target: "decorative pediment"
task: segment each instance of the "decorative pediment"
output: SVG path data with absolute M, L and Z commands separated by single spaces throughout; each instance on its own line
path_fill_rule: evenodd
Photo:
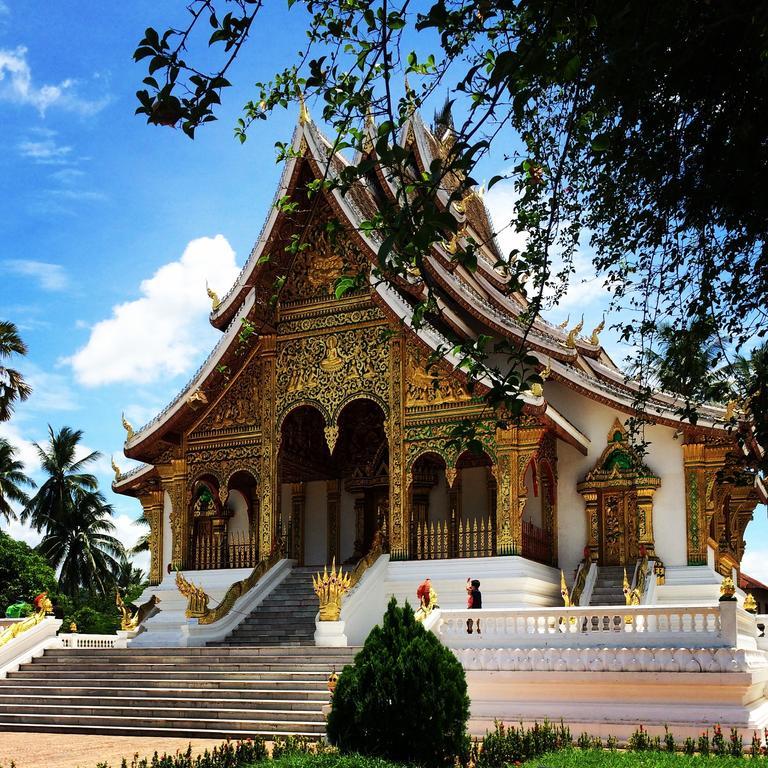
M 406 406 L 435 406 L 439 405 L 466 402 L 472 398 L 465 387 L 453 376 L 448 375 L 438 369 L 437 365 L 427 367 L 429 357 L 414 344 L 408 344 L 407 349 L 406 374 Z
M 214 405 L 208 413 L 196 427 L 194 432 L 210 432 L 237 427 L 246 428 L 250 430 L 260 430 L 260 419 L 257 395 L 259 376 L 259 364 L 255 361 L 245 369 L 235 380 L 230 383 L 222 396 Z
M 660 486 L 660 480 L 644 463 L 640 455 L 631 443 L 626 427 L 616 418 L 608 434 L 606 447 L 592 469 L 587 474 L 584 480 L 578 487 L 579 491 L 598 486 L 620 486 L 627 485 L 651 487 L 656 487 Z

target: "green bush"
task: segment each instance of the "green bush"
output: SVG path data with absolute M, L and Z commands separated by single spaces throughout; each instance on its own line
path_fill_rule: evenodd
M 69 627 L 72 620 L 76 623 L 78 633 L 87 634 L 113 634 L 120 629 L 120 619 L 116 609 L 108 613 L 100 611 L 88 605 L 84 605 L 76 609 L 71 613 L 66 615 L 62 627 L 62 631 L 69 631 Z
M 392 598 L 380 626 L 374 627 L 352 664 L 346 667 L 339 678 L 327 724 L 328 739 L 344 753 L 352 752 L 423 765 L 453 765 L 457 758 L 466 761 L 470 749 L 466 728 L 469 715 L 469 701 L 463 668 L 450 651 L 431 633 L 415 620 L 414 613 L 408 602 L 401 609 Z
M 23 542 L 14 540 L 4 532 L 0 531 L 0 615 L 5 615 L 5 610 L 9 605 L 22 601 L 31 603 L 35 596 L 45 590 L 55 604 L 58 591 L 55 571 L 42 556 Z
M 496 720 L 493 730 L 486 733 L 482 742 L 482 746 L 476 759 L 476 768 L 504 768 L 510 764 L 522 762 L 545 753 L 572 747 L 572 736 L 569 728 L 562 723 L 555 725 L 547 721 L 541 724 L 535 722 L 532 727 L 526 728 L 522 724 L 518 727 L 513 725 L 508 727 Z M 583 734 L 578 741 L 587 749 L 591 749 L 594 743 L 588 734 Z

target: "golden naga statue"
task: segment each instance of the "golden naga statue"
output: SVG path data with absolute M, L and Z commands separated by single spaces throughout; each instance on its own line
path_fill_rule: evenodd
M 583 314 L 578 324 L 569 331 L 565 346 L 572 349 L 576 347 L 576 338 L 581 332 L 583 328 L 584 323 L 584 319 Z
M 212 303 L 211 311 L 215 312 L 221 306 L 221 301 L 219 297 L 215 291 L 210 288 L 206 280 L 206 292 Z
M 722 582 L 720 588 L 720 600 L 735 600 L 735 594 L 736 588 L 732 578 L 730 577 L 725 577 Z
M 127 435 L 126 438 L 126 442 L 131 440 L 134 437 L 135 433 L 133 426 L 127 420 L 124 413 L 122 415 L 122 425 L 125 430 Z
M 313 579 L 314 590 L 319 599 L 319 621 L 338 621 L 340 617 L 341 605 L 341 600 L 351 587 L 351 575 L 342 571 L 340 566 L 337 571 L 334 557 L 330 573 L 325 566 L 322 574 L 318 573 Z
M 601 321 L 593 330 L 590 339 L 590 344 L 597 346 L 600 344 L 599 337 L 600 333 L 604 330 L 605 326 L 605 317 Z
M 568 608 L 573 607 L 573 605 L 570 594 L 568 589 L 563 570 L 561 570 L 561 595 L 564 603 L 564 607 Z
M 122 472 L 116 463 L 113 456 L 111 462 L 112 469 L 114 473 L 114 478 L 115 482 L 119 482 L 122 476 Z
M 624 568 L 623 581 L 623 592 L 625 597 L 626 605 L 641 605 L 641 599 L 640 590 L 636 588 L 631 590 L 627 575 L 626 568 Z
M 35 598 L 34 603 L 36 610 L 34 614 L 24 619 L 9 626 L 0 633 L 0 648 L 20 635 L 24 632 L 40 623 L 45 617 L 53 611 L 53 606 L 45 591 Z
M 180 571 L 176 571 L 176 584 L 181 594 L 187 598 L 188 602 L 186 612 L 187 618 L 200 618 L 206 615 L 209 610 L 208 605 L 209 597 L 205 591 L 187 580 Z
M 551 361 L 548 361 L 547 367 L 538 374 L 542 380 L 542 383 L 535 382 L 531 384 L 530 389 L 531 394 L 535 397 L 543 397 L 543 385 L 551 373 Z
M 135 615 L 132 615 L 121 596 L 118 588 L 116 588 L 116 605 L 121 615 L 121 631 L 131 631 L 135 630 L 138 624 L 138 610 Z
M 567 327 L 570 321 L 570 315 L 569 313 L 566 319 L 566 320 L 556 326 L 559 330 L 564 331 Z

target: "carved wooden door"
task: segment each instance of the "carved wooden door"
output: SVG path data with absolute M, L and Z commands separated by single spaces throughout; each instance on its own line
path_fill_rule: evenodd
M 600 537 L 600 564 L 609 566 L 627 565 L 633 563 L 638 556 L 637 513 L 634 493 L 625 489 L 607 489 L 600 492 L 599 503 Z

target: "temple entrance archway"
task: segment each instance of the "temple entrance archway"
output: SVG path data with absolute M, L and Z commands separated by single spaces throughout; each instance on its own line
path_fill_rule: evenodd
M 280 530 L 286 541 L 287 555 L 306 565 L 325 565 L 335 558 L 337 562 L 354 562 L 369 551 L 376 529 L 385 526 L 389 500 L 388 447 L 384 426 L 385 413 L 379 404 L 367 398 L 357 398 L 346 404 L 339 413 L 335 424 L 328 424 L 319 409 L 305 404 L 289 412 L 282 424 L 278 466 L 280 489 Z

